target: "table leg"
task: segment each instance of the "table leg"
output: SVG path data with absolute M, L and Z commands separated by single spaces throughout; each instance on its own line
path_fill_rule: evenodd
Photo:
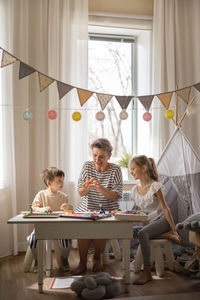
M 122 259 L 124 266 L 124 280 L 125 284 L 130 284 L 130 240 L 123 240 L 123 244 Z
M 38 285 L 39 293 L 43 293 L 43 240 L 38 240 Z
M 46 240 L 46 276 L 49 276 L 47 277 L 51 276 L 52 268 L 52 249 L 51 244 L 52 246 L 52 241 L 50 240 Z

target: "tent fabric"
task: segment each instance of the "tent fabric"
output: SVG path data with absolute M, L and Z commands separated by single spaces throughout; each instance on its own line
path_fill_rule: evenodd
M 159 174 L 170 176 L 178 176 L 190 174 L 195 174 L 200 173 L 200 160 L 181 129 L 177 128 L 174 134 L 168 143 L 163 152 L 160 158 L 158 163 L 159 167 Z
M 188 218 L 191 215 L 199 212 L 200 210 L 200 160 L 198 156 L 185 136 L 181 128 L 177 127 L 173 135 L 168 143 L 165 148 L 157 164 L 158 171 L 159 175 L 159 179 L 165 186 L 165 197 L 168 204 L 171 210 L 175 223 L 181 222 Z M 186 244 L 188 241 L 188 236 L 186 232 L 183 232 L 181 237 Z

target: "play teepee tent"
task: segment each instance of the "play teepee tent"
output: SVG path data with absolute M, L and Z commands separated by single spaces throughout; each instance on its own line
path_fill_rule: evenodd
M 184 134 L 181 128 L 177 127 L 173 135 L 166 146 L 157 164 L 158 168 L 159 178 L 161 182 L 165 185 L 165 194 L 166 200 L 171 210 L 176 223 L 185 220 L 189 216 L 200 211 L 200 160 L 197 154 Z

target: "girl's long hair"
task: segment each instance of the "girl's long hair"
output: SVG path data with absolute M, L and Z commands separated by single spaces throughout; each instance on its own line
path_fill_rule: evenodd
M 129 168 L 133 161 L 134 163 L 140 167 L 144 166 L 144 164 L 147 168 L 147 173 L 150 178 L 156 181 L 158 181 L 158 175 L 157 168 L 155 162 L 153 158 L 148 158 L 147 156 L 143 155 L 138 155 L 140 156 L 135 156 L 131 159 L 129 163 Z

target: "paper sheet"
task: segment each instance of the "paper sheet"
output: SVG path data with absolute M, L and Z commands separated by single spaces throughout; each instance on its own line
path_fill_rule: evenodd
M 63 289 L 70 288 L 71 285 L 74 280 L 79 278 L 80 277 L 82 276 L 71 276 L 69 277 L 63 277 L 53 278 L 50 288 L 53 289 Z

